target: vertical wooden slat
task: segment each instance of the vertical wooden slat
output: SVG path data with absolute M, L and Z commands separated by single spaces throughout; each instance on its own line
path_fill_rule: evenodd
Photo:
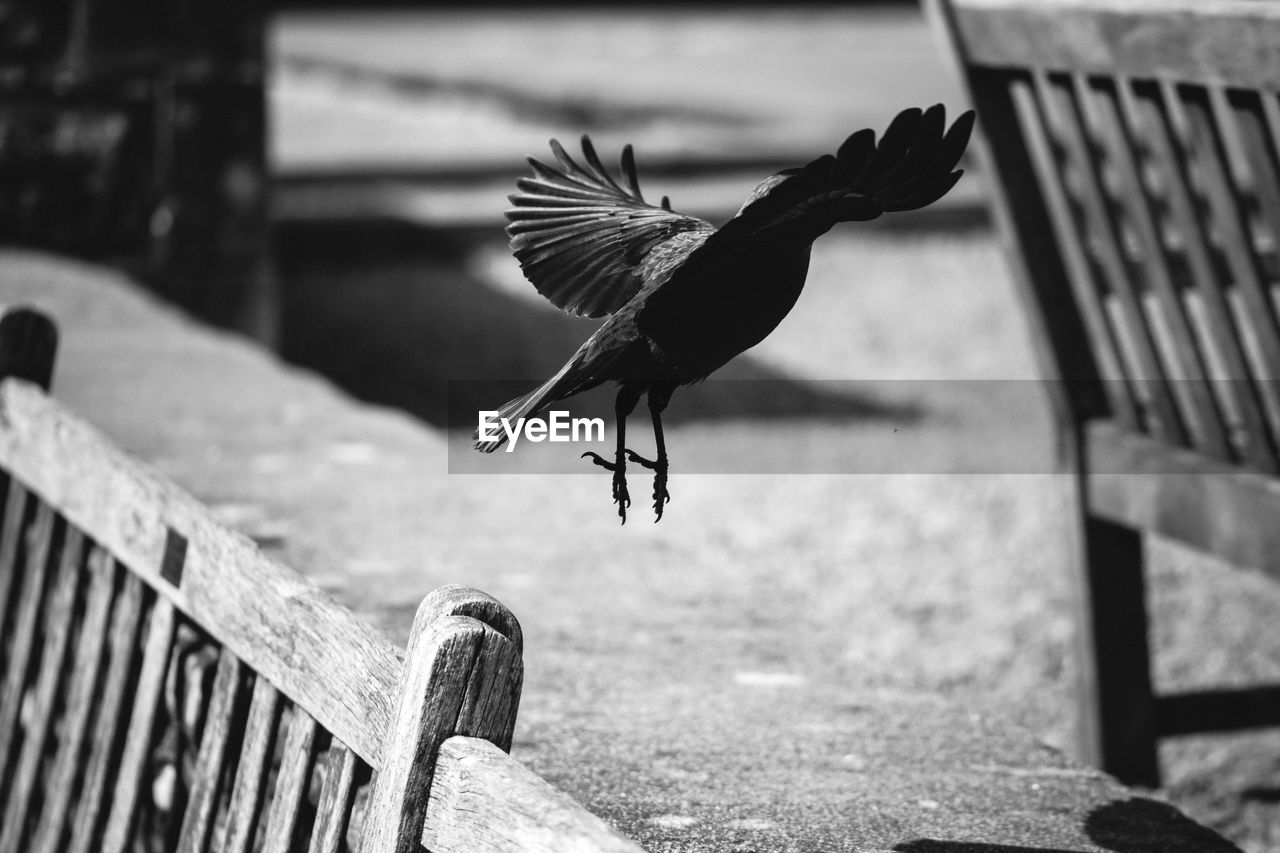
M 1280 166 L 1277 162 L 1275 141 L 1271 134 L 1260 93 L 1255 91 L 1229 90 L 1226 94 L 1229 120 L 1233 122 L 1245 152 L 1253 179 L 1252 188 L 1256 194 L 1270 234 L 1276 239 L 1280 239 Z
M 227 815 L 226 831 L 221 849 L 224 853 L 248 853 L 254 840 L 266 787 L 275 734 L 279 726 L 282 706 L 280 693 L 264 678 L 258 676 L 255 681 L 252 699 L 241 752 L 237 764 L 233 791 Z
M 167 598 L 157 597 L 151 610 L 148 633 L 123 752 L 113 791 L 113 799 L 101 847 L 102 853 L 124 853 L 130 841 L 134 828 L 141 795 L 147 781 L 144 776 L 151 751 L 157 713 L 164 686 L 175 629 L 175 610 Z
M 1200 428 L 1196 443 L 1203 452 L 1219 460 L 1230 461 L 1231 456 L 1222 414 L 1207 383 L 1209 373 L 1206 360 L 1192 329 L 1186 307 L 1181 300 L 1168 265 L 1165 246 L 1160 238 L 1155 212 L 1140 175 L 1132 128 L 1127 125 L 1121 111 L 1114 81 L 1094 79 L 1081 93 L 1097 111 L 1111 161 L 1115 165 L 1121 186 L 1119 201 L 1136 231 L 1143 253 L 1143 271 L 1156 297 L 1173 343 L 1175 364 L 1181 368 L 1182 385 L 1195 413 L 1194 419 Z
M 318 727 L 314 719 L 296 704 L 292 709 L 272 799 L 266 820 L 266 830 L 262 853 L 288 853 L 298 828 L 298 820 L 310 780 L 314 760 Z
M 58 687 L 61 682 L 72 629 L 72 617 L 81 574 L 84 540 L 78 529 L 70 528 L 66 534 L 48 607 L 45 611 L 45 640 L 36 680 L 29 694 L 28 724 L 16 770 L 4 810 L 3 828 L 0 832 L 0 851 L 24 849 L 25 830 L 31 823 L 29 811 L 36 790 L 54 716 Z
M 1274 447 L 1280 434 L 1280 396 L 1274 380 L 1280 377 L 1280 326 L 1265 286 L 1265 274 L 1249 234 L 1248 217 L 1241 196 L 1232 185 L 1227 165 L 1225 145 L 1214 117 L 1209 93 L 1201 87 L 1180 86 L 1174 89 L 1171 106 L 1182 111 L 1191 132 L 1191 157 L 1198 168 L 1231 274 L 1246 309 L 1243 320 L 1258 350 L 1260 362 L 1253 365 L 1271 434 L 1271 442 Z
M 1186 431 L 1173 403 L 1164 368 L 1159 358 L 1153 334 L 1146 320 L 1119 241 L 1120 225 L 1109 205 L 1096 153 L 1092 146 L 1076 88 L 1077 78 L 1037 72 L 1034 76 L 1039 93 L 1047 108 L 1059 117 L 1063 142 L 1080 175 L 1080 198 L 1085 220 L 1091 227 L 1101 267 L 1111 293 L 1116 298 L 1126 333 L 1122 337 L 1130 343 L 1135 363 L 1130 366 L 1141 389 L 1148 392 L 1155 422 L 1147 425 L 1152 433 L 1166 442 L 1182 446 L 1187 444 Z
M 84 782 L 75 813 L 68 853 L 86 853 L 97 848 L 98 833 L 104 814 L 108 811 L 111 792 L 107 782 L 114 781 L 119 742 L 128 720 L 128 691 L 135 666 L 138 633 L 143 611 L 143 585 L 136 575 L 121 568 L 124 581 L 117 599 L 111 626 L 108 665 L 101 699 L 91 729 L 91 749 L 84 776 Z
M 1267 91 L 1260 94 L 1260 99 L 1264 122 L 1269 132 L 1269 136 L 1273 143 L 1273 151 L 1276 151 L 1275 145 L 1280 142 L 1280 95 L 1273 91 Z
M 1039 179 L 1014 96 L 1019 87 L 1025 91 L 1024 74 L 969 63 L 969 48 L 959 30 L 955 7 L 947 0 L 923 0 L 925 9 L 979 117 L 979 130 L 970 144 L 984 175 L 996 229 L 1017 286 L 1015 292 L 1027 320 L 1035 358 L 1047 385 L 1057 427 L 1059 463 L 1066 464 L 1079 423 L 1117 411 L 1106 395 L 1097 355 L 1087 336 L 1083 308 L 1074 296 L 1072 279 L 1055 232 L 1043 183 Z
M 10 765 L 16 754 L 15 748 L 21 737 L 18 718 L 31 669 L 32 657 L 36 649 L 36 641 L 41 624 L 41 606 L 44 596 L 56 516 L 48 505 L 41 501 L 37 505 L 34 521 L 25 534 L 27 538 L 21 578 L 21 587 L 3 682 L 0 686 L 0 795 L 5 792 L 12 770 Z
M 28 517 L 28 504 L 31 499 L 28 490 L 16 479 L 8 478 L 8 483 L 3 522 L 0 528 L 0 642 L 2 642 L 13 619 L 10 604 L 16 579 L 20 576 L 19 558 L 24 528 Z
M 1140 431 L 1140 420 L 1120 354 L 1120 348 L 1102 304 L 1102 288 L 1096 278 L 1071 206 L 1061 170 L 1047 134 L 1048 118 L 1038 92 L 1027 82 L 1015 80 L 1010 82 L 1013 101 L 1019 115 L 1038 181 L 1044 192 L 1044 199 L 1070 274 L 1069 278 L 1083 319 L 1095 348 L 1104 382 L 1104 388 L 1116 419 L 1129 430 Z
M 178 853 L 204 853 L 209 849 L 217 807 L 221 794 L 227 759 L 237 715 L 241 705 L 240 697 L 243 680 L 243 668 L 237 657 L 222 648 L 213 685 L 211 699 L 177 847 Z
M 1186 162 L 1176 141 L 1170 115 L 1157 83 L 1142 81 L 1132 83 L 1127 105 L 1144 127 L 1155 163 L 1159 165 L 1168 205 L 1182 242 L 1182 248 L 1206 322 L 1205 328 L 1226 374 L 1216 385 L 1230 401 L 1241 427 L 1237 438 L 1243 458 L 1255 469 L 1267 473 L 1277 471 L 1277 461 L 1263 415 L 1263 404 L 1251 379 L 1252 373 L 1224 292 L 1225 283 L 1220 279 L 1212 254 L 1212 242 L 1191 195 L 1191 179 Z
M 56 853 L 64 849 L 62 842 L 68 823 L 73 794 L 84 768 L 86 734 L 91 716 L 92 705 L 106 646 L 116 569 L 109 554 L 94 546 L 88 559 L 89 586 L 73 664 L 68 680 L 69 691 L 61 727 L 62 732 L 46 785 L 46 794 L 30 849 L 35 853 Z
M 337 853 L 343 848 L 351 816 L 356 790 L 355 782 L 360 760 L 350 749 L 335 739 L 331 744 L 325 759 L 324 772 L 324 781 L 317 807 L 317 815 L 307 853 Z

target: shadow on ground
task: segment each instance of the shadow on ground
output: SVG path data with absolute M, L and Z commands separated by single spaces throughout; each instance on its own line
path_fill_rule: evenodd
M 1134 797 L 1126 800 L 1117 800 L 1094 809 L 1086 819 L 1085 832 L 1092 843 L 1113 853 L 1240 853 L 1240 849 L 1213 831 L 1189 819 L 1172 806 L 1150 799 Z M 1073 853 L 1062 849 L 920 839 L 897 845 L 892 849 L 897 853 Z
M 464 233 L 447 234 L 389 222 L 366 222 L 335 225 L 295 224 L 280 227 L 278 239 L 282 284 L 282 353 L 287 360 L 321 372 L 359 399 L 400 408 L 436 426 L 474 429 L 477 409 L 495 409 L 510 398 L 526 392 L 559 368 L 600 322 L 567 316 L 495 289 L 467 274 L 466 261 L 478 238 Z M 914 419 L 918 411 L 854 394 L 838 394 L 784 375 L 743 356 L 716 374 L 722 380 L 682 390 L 669 411 L 669 421 L 797 417 Z M 612 411 L 612 387 L 582 395 L 572 408 L 576 416 L 606 416 Z

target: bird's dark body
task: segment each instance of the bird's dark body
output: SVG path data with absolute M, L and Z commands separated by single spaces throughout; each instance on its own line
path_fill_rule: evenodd
M 718 230 L 702 220 L 673 212 L 665 198 L 660 206 L 650 205 L 641 195 L 629 145 L 622 154 L 623 186 L 604 168 L 587 138 L 583 137 L 584 169 L 552 141 L 560 170 L 530 159 L 535 177 L 520 179 L 508 227 L 512 247 L 531 283 L 558 307 L 579 315 L 609 317 L 552 378 L 528 394 L 505 405 L 499 415 L 511 420 L 534 415 L 550 404 L 607 382 L 618 382 L 618 448 L 612 463 L 593 453 L 594 462 L 614 471 L 614 496 L 624 520 L 628 499 L 624 472 L 626 458 L 655 470 L 655 506 L 659 519 L 666 499 L 666 455 L 659 416 L 676 386 L 698 382 L 768 336 L 793 308 L 805 284 L 812 242 L 838 222 L 873 219 L 885 212 L 921 208 L 945 194 L 961 175 L 955 169 L 972 127 L 973 113 L 967 113 L 946 129 L 942 106 L 899 113 L 878 143 L 869 129 L 851 135 L 836 153 L 765 179 L 735 216 Z M 641 396 L 647 393 L 658 446 L 657 461 L 644 460 L 624 448 L 624 420 Z M 505 441 L 477 439 L 476 448 L 490 453 Z
M 738 355 L 764 340 L 784 319 L 798 300 L 807 276 L 810 253 L 809 245 L 798 248 L 766 246 L 750 247 L 680 288 L 658 288 L 638 311 L 637 328 L 675 367 L 674 381 L 680 384 L 700 381 Z

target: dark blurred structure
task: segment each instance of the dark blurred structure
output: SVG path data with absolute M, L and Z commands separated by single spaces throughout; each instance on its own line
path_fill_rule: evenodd
M 265 5 L 243 0 L 0 0 L 0 243 L 45 249 L 118 265 L 201 318 L 271 341 L 276 334 L 276 290 L 270 261 L 265 164 L 264 43 Z

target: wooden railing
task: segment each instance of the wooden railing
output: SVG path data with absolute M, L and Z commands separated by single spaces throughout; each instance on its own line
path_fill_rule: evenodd
M 434 591 L 420 605 L 404 661 L 390 643 L 296 572 L 261 553 L 252 541 L 218 524 L 198 501 L 126 454 L 45 394 L 54 351 L 52 324 L 34 311 L 15 311 L 0 320 L 0 465 L 4 498 L 0 540 L 0 850 L 63 851 L 154 849 L 189 851 L 411 851 L 425 845 L 435 853 L 525 851 L 633 853 L 642 850 L 508 756 L 523 675 L 521 627 L 508 609 L 486 594 L 454 585 Z

